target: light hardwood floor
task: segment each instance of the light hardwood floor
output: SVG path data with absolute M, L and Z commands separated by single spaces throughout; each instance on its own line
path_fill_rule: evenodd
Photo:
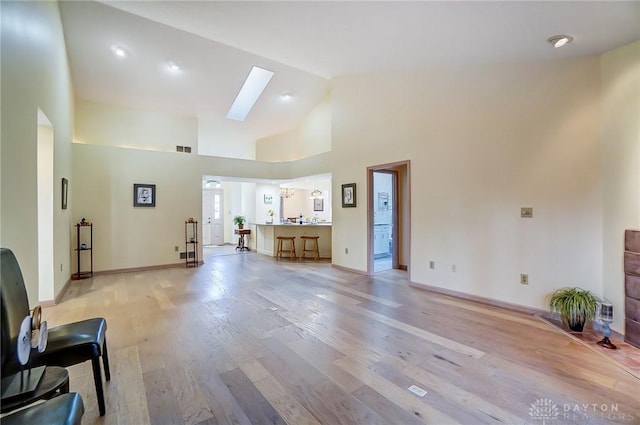
M 105 386 L 107 415 L 99 418 L 90 363 L 70 367 L 71 390 L 81 393 L 87 409 L 82 424 L 188 424 L 367 424 L 557 424 L 640 423 L 640 381 L 623 370 L 537 318 L 408 287 L 406 272 L 388 271 L 371 278 L 339 270 L 326 263 L 277 261 L 254 253 L 208 258 L 204 267 L 99 276 L 89 280 L 73 282 L 62 302 L 43 311 L 49 325 L 98 316 L 107 318 L 112 380 Z M 422 398 L 407 390 L 413 384 L 428 392 Z

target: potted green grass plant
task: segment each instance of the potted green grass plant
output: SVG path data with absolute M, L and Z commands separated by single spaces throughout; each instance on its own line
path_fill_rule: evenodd
M 240 215 L 237 215 L 233 217 L 233 221 L 238 227 L 238 229 L 243 229 L 246 218 L 244 216 Z
M 552 313 L 556 312 L 560 315 L 563 322 L 566 325 L 573 331 L 578 332 L 582 332 L 585 323 L 594 319 L 596 314 L 598 304 L 601 300 L 597 296 L 590 291 L 575 287 L 567 287 L 556 290 L 551 296 L 549 302 L 549 306 Z

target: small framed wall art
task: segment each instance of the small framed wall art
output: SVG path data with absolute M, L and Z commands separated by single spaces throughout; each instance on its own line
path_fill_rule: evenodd
M 156 207 L 156 185 L 152 184 L 134 184 L 133 197 L 133 207 Z
M 352 183 L 348 184 L 342 184 L 342 208 L 351 207 L 356 207 L 356 183 Z
M 66 210 L 68 205 L 68 181 L 66 178 L 62 178 L 61 195 L 61 209 Z

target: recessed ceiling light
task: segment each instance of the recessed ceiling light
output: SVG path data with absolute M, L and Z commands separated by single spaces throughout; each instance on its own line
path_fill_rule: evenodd
M 555 35 L 551 37 L 547 40 L 547 41 L 555 47 L 553 48 L 558 48 L 563 46 L 573 41 L 573 37 L 568 35 Z
M 120 46 L 117 46 L 115 45 L 111 47 L 111 50 L 114 55 L 119 58 L 126 58 L 128 55 L 126 50 Z
M 175 72 L 177 72 L 181 70 L 180 66 L 175 63 L 176 62 L 170 61 L 167 65 L 169 70 Z
M 249 74 L 232 105 L 226 117 L 228 119 L 243 121 L 246 117 L 273 76 L 274 72 L 266 70 L 256 66 L 253 66 Z
M 292 97 L 293 96 L 289 93 L 286 93 L 282 95 L 282 99 L 285 101 L 290 101 Z

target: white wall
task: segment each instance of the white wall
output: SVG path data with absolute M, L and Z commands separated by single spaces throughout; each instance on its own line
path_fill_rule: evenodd
M 297 188 L 294 186 L 295 193 L 293 197 L 284 199 L 283 205 L 284 205 L 283 217 L 298 217 L 301 213 L 305 219 L 313 219 L 315 216 L 319 221 L 331 222 L 332 201 L 329 187 L 322 187 L 328 185 L 329 181 L 318 186 L 318 190 L 322 191 L 323 201 L 323 211 L 314 211 L 314 200 L 310 197 L 311 193 L 314 189 Z
M 544 63 L 505 64 L 370 76 L 335 78 L 332 90 L 334 112 L 332 126 L 333 200 L 338 203 L 341 183 L 357 183 L 358 208 L 337 208 L 334 212 L 333 263 L 358 270 L 366 270 L 366 166 L 411 159 L 411 262 L 410 277 L 412 281 L 526 306 L 546 308 L 545 296 L 558 287 L 576 285 L 602 293 L 602 221 L 599 131 L 600 107 L 599 60 L 596 56 Z M 534 219 L 520 219 L 520 207 L 534 207 Z M 528 273 L 530 282 L 529 286 L 519 285 L 519 273 Z M 428 269 L 428 260 L 436 261 L 436 270 Z M 451 272 L 451 264 L 456 264 L 458 272 Z
M 13 250 L 20 264 L 31 305 L 37 304 L 39 300 L 37 250 L 37 116 L 39 107 L 50 120 L 54 129 L 54 182 L 53 186 L 54 212 L 53 223 L 54 293 L 58 293 L 69 279 L 71 219 L 70 210 L 61 210 L 61 178 L 65 177 L 73 181 L 71 173 L 71 147 L 73 120 L 73 95 L 58 5 L 54 2 L 0 2 L 2 24 L 1 29 L 1 131 L 1 193 L 2 203 L 0 244 Z
M 241 189 L 240 193 L 241 199 L 241 215 L 245 215 L 247 222 L 255 222 L 256 218 L 256 183 L 248 182 L 240 182 Z
M 601 58 L 602 86 L 602 123 L 601 128 L 603 176 L 603 278 L 604 294 L 614 305 L 614 329 L 624 331 L 624 282 L 623 263 L 624 229 L 640 228 L 640 40 L 604 54 Z
M 375 191 L 373 194 L 373 216 L 374 224 L 393 224 L 392 217 L 393 219 L 392 210 L 394 192 L 393 181 L 393 175 L 389 173 L 384 173 L 376 172 L 373 176 L 373 183 Z M 379 198 L 381 194 L 386 194 L 386 205 L 379 205 L 383 201 Z
M 256 184 L 255 213 L 255 223 L 264 223 L 269 219 L 268 212 L 269 210 L 273 210 L 274 214 L 272 218 L 274 223 L 279 223 L 280 212 L 279 209 L 280 205 L 279 188 L 279 184 L 265 184 L 261 183 Z M 271 196 L 271 204 L 265 203 L 265 195 Z

